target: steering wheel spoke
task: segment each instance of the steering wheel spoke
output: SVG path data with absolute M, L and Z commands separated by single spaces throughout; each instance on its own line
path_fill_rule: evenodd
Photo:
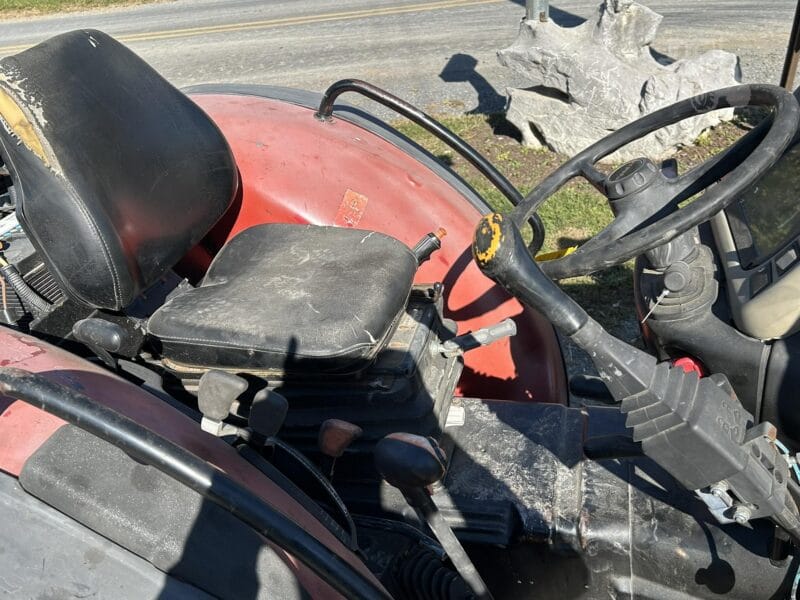
M 579 165 L 579 172 L 582 177 L 591 184 L 594 188 L 605 196 L 606 195 L 605 186 L 606 176 L 595 167 L 592 163 L 587 160 Z
M 675 206 L 701 192 L 721 179 L 730 169 L 721 164 L 726 153 L 720 153 L 677 177 L 666 179 L 672 193 Z
M 629 214 L 619 215 L 612 220 L 606 227 L 579 246 L 576 250 L 566 257 L 571 262 L 580 262 L 585 257 L 590 256 L 594 253 L 600 251 L 608 245 L 623 238 L 637 228 L 638 221 Z M 551 265 L 547 264 L 542 266 L 546 273 L 551 274 Z

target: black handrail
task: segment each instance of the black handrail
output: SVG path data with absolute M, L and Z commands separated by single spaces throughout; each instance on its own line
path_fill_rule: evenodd
M 355 92 L 393 110 L 428 131 L 451 148 L 472 165 L 504 195 L 514 207 L 524 199 L 522 195 L 506 177 L 501 173 L 484 157 L 463 139 L 425 112 L 409 103 L 378 87 L 358 79 L 345 79 L 332 84 L 324 93 L 315 117 L 322 121 L 331 121 L 335 100 L 344 92 Z M 540 249 L 544 239 L 544 227 L 538 214 L 533 214 L 529 220 L 533 230 L 533 240 L 531 250 L 535 253 Z

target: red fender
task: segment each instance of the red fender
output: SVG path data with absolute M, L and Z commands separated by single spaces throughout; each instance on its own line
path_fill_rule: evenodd
M 567 403 L 566 382 L 561 353 L 554 330 L 542 316 L 524 308 L 480 272 L 472 260 L 470 247 L 473 231 L 482 214 L 455 187 L 411 155 L 375 133 L 339 117 L 328 123 L 315 119 L 313 109 L 265 97 L 222 93 L 199 93 L 191 96 L 221 128 L 233 151 L 241 174 L 240 198 L 200 247 L 206 252 L 193 252 L 191 261 L 183 264 L 186 273 L 202 271 L 223 243 L 247 227 L 268 222 L 288 222 L 346 226 L 381 231 L 412 246 L 425 234 L 443 227 L 448 231 L 441 249 L 418 272 L 417 283 L 444 282 L 446 315 L 458 323 L 460 332 L 478 329 L 512 316 L 517 321 L 518 335 L 466 354 L 464 371 L 458 394 L 475 397 Z

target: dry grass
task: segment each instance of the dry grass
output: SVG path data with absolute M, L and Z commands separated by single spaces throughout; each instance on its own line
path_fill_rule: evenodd
M 14 18 L 21 18 L 53 13 L 109 8 L 113 7 L 147 3 L 157 1 L 167 1 L 165 0 L 0 0 L 0 16 L 5 19 Z

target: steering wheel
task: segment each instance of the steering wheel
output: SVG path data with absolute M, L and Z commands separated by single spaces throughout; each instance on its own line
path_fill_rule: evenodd
M 800 541 L 800 515 L 790 492 L 777 486 L 786 479 L 757 461 L 736 469 L 730 478 L 731 466 L 749 453 L 745 444 L 749 416 L 727 381 L 685 372 L 681 367 L 658 362 L 657 358 L 612 336 L 546 274 L 527 249 L 519 229 L 533 210 L 567 180 L 579 174 L 605 189 L 615 215 L 613 223 L 581 248 L 582 252 L 562 258 L 559 266 L 547 270 L 565 276 L 616 264 L 677 237 L 719 211 L 776 162 L 795 135 L 800 116 L 800 107 L 792 95 L 777 87 L 757 85 L 729 88 L 712 94 L 708 103 L 701 97 L 679 103 L 638 120 L 579 154 L 546 180 L 507 218 L 497 212 L 483 217 L 476 230 L 472 250 L 479 268 L 523 303 L 542 312 L 546 318 L 588 354 L 615 401 L 645 454 L 691 491 L 716 483 L 722 475 L 737 482 L 731 492 L 744 504 L 767 506 L 763 514 Z M 657 129 L 715 108 L 753 105 L 774 107 L 773 121 L 750 138 L 681 177 L 668 178 L 644 158 L 629 162 L 606 179 L 594 167 L 595 162 L 623 145 Z M 687 469 L 685 462 L 698 452 L 706 452 L 703 465 Z M 678 201 L 705 190 L 693 203 L 678 209 Z
M 473 256 L 482 271 L 527 305 L 537 309 L 568 336 L 577 335 L 591 320 L 586 312 L 551 280 L 589 273 L 621 263 L 673 239 L 722 210 L 776 162 L 795 135 L 800 119 L 800 107 L 792 94 L 776 85 L 741 85 L 685 100 L 644 117 L 608 136 L 574 157 L 548 177 L 520 203 L 508 217 L 495 213 L 485 216 L 478 224 L 473 242 Z M 628 143 L 664 127 L 714 109 L 744 106 L 765 106 L 774 108 L 771 122 L 763 126 L 767 131 L 753 131 L 738 143 L 682 176 L 669 179 L 647 159 L 631 161 L 606 178 L 593 166 L 601 159 Z M 612 223 L 571 255 L 540 264 L 534 260 L 520 234 L 520 228 L 540 204 L 571 179 L 581 175 L 604 191 L 616 216 Z M 686 207 L 678 208 L 678 203 L 703 190 L 707 190 Z
M 553 280 L 587 274 L 623 263 L 649 250 L 662 245 L 703 222 L 726 207 L 776 162 L 795 135 L 800 117 L 800 109 L 792 94 L 780 87 L 760 84 L 735 86 L 693 97 L 647 115 L 609 135 L 575 156 L 540 183 L 509 215 L 517 227 L 521 228 L 536 212 L 542 203 L 573 178 L 583 177 L 607 197 L 615 218 L 608 226 L 569 255 L 540 264 L 541 268 Z M 716 155 L 683 175 L 669 178 L 650 159 L 642 158 L 628 162 L 606 177 L 594 165 L 624 146 L 660 129 L 713 110 L 753 106 L 770 107 L 773 111 L 771 123 L 758 128 L 734 146 Z M 702 195 L 681 209 L 677 205 L 703 191 Z

